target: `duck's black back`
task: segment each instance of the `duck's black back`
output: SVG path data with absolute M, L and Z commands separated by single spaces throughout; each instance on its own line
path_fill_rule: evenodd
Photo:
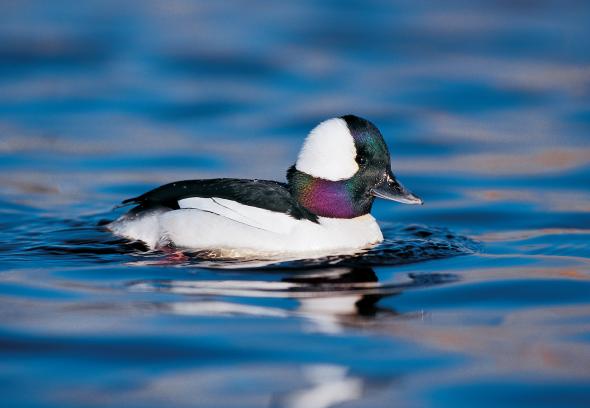
M 218 179 L 190 180 L 174 182 L 158 187 L 135 198 L 124 200 L 122 204 L 135 204 L 134 212 L 142 211 L 157 207 L 164 207 L 172 209 L 179 209 L 179 201 L 191 197 L 199 197 L 206 198 L 215 197 L 235 201 L 241 204 L 260 208 L 275 212 L 285 213 L 297 219 L 306 219 L 317 222 L 317 217 L 298 204 L 289 191 L 287 184 L 268 180 L 258 180 L 219 178 Z

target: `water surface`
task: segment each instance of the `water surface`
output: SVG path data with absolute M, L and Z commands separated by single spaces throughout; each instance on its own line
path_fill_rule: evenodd
M 590 101 L 590 8 L 586 2 L 504 2 L 500 1 L 402 2 L 368 1 L 271 3 L 154 1 L 4 2 L 0 19 L 0 399 L 6 407 L 355 407 L 590 406 Z M 387 237 L 383 245 L 360 255 L 267 265 L 227 263 L 151 251 L 109 235 L 100 225 L 122 213 L 115 204 L 163 183 L 181 179 L 232 176 L 283 180 L 307 131 L 322 119 L 348 113 L 364 116 L 379 125 L 391 150 L 393 170 L 403 183 L 426 200 L 422 208 L 378 201 L 373 211 Z

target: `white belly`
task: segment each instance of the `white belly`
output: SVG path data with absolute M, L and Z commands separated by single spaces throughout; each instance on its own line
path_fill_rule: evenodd
M 272 257 L 291 256 L 304 256 L 309 257 L 348 252 L 365 248 L 382 241 L 383 237 L 379 227 L 374 218 L 369 214 L 351 219 L 319 218 L 319 224 L 306 220 L 297 220 L 285 214 L 242 205 L 228 200 L 212 199 L 199 199 L 180 206 L 198 206 L 199 208 L 182 208 L 178 210 L 163 210 L 137 215 L 125 215 L 109 225 L 109 229 L 117 235 L 130 239 L 144 241 L 151 249 L 171 243 L 180 248 L 209 251 L 229 257 L 264 256 Z

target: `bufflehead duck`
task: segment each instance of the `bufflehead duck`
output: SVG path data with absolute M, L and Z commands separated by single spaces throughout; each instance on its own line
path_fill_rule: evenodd
M 115 234 L 129 239 L 143 241 L 152 249 L 170 247 L 196 250 L 202 253 L 231 258 L 277 256 L 306 257 L 349 252 L 366 248 L 382 241 L 383 236 L 377 222 L 369 213 L 376 197 L 408 204 L 422 204 L 422 200 L 404 188 L 396 179 L 391 170 L 389 151 L 379 129 L 369 121 L 352 114 L 324 121 L 315 127 L 306 138 L 295 164 L 287 172 L 287 183 L 262 180 L 232 179 L 228 178 L 180 181 L 164 185 L 139 196 L 123 201 L 123 205 L 136 205 L 133 209 L 107 226 Z

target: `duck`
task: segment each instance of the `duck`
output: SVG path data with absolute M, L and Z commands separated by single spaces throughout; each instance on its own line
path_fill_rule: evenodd
M 390 152 L 379 129 L 371 121 L 349 114 L 323 121 L 311 130 L 306 138 L 294 164 L 287 171 L 286 182 L 254 179 L 222 178 L 178 181 L 163 185 L 138 196 L 124 200 L 122 206 L 134 205 L 128 212 L 106 226 L 112 233 L 129 240 L 140 241 L 153 250 L 168 248 L 194 251 L 204 256 L 220 258 L 273 258 L 280 257 L 301 258 L 352 253 L 372 247 L 383 241 L 383 235 L 377 221 L 371 214 L 374 201 L 378 198 L 406 204 L 423 204 L 422 200 L 404 187 L 396 178 L 391 169 Z

